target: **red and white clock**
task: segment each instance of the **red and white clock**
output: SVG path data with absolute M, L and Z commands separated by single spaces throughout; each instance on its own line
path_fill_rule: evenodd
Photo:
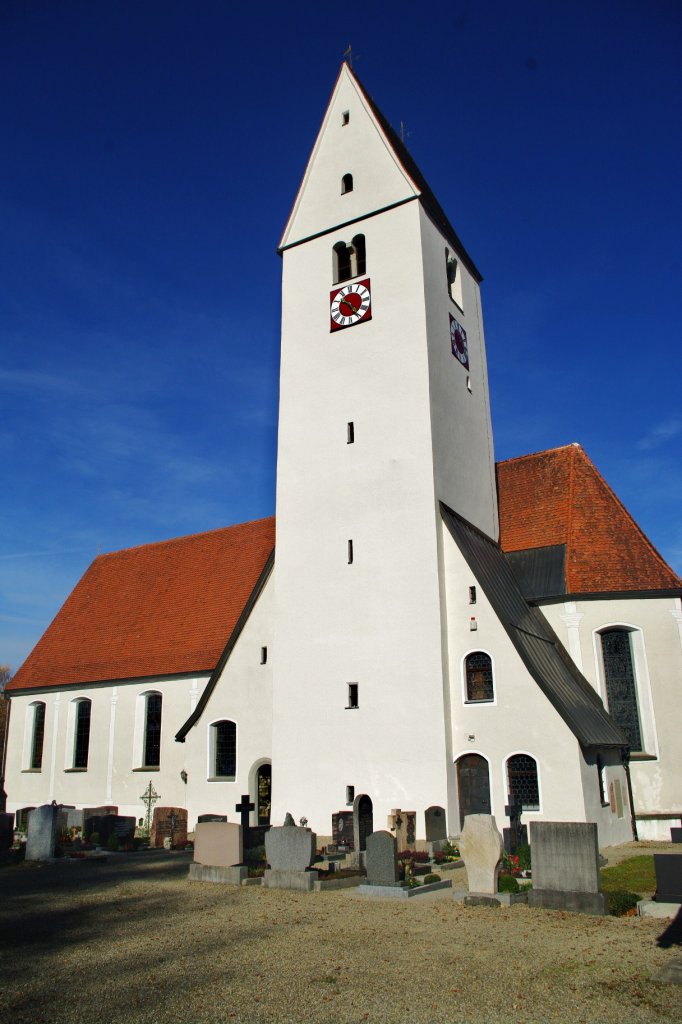
M 469 362 L 467 338 L 466 330 L 462 326 L 451 314 L 449 314 L 450 324 L 451 347 L 452 353 L 465 368 L 469 370 Z
M 330 292 L 330 331 L 335 331 L 346 328 L 371 319 L 371 294 L 370 279 L 365 279 L 361 281 L 350 283 Z

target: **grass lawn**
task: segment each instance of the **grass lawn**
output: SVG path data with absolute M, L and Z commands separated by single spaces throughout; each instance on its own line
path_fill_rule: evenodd
M 601 872 L 602 891 L 609 892 L 620 890 L 626 890 L 637 893 L 642 896 L 655 892 L 656 886 L 653 855 L 639 855 L 626 860 L 616 866 L 603 868 Z

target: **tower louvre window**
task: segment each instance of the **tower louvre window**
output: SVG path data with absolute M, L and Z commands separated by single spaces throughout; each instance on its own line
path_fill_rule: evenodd
M 353 444 L 355 439 L 354 436 L 354 422 L 350 420 L 347 424 L 347 444 Z
M 353 540 L 349 539 L 347 542 L 347 558 L 348 564 L 352 564 L 354 559 L 354 553 Z
M 345 173 L 342 178 L 341 193 L 346 194 L 352 192 L 354 187 L 353 182 L 353 175 L 350 173 Z
M 261 651 L 260 664 L 263 665 L 267 663 L 268 654 L 268 650 L 267 646 L 262 646 Z
M 339 241 L 333 245 L 333 275 L 334 283 L 339 283 L 366 273 L 366 256 L 365 235 L 359 234 L 353 238 L 349 246 L 345 241 Z
M 345 126 L 349 124 L 350 118 L 350 112 L 345 110 L 342 114 L 342 126 Z

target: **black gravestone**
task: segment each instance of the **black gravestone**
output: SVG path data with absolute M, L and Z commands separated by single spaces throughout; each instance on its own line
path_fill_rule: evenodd
M 85 817 L 84 832 L 86 838 L 96 832 L 99 836 L 99 845 L 106 845 L 114 834 L 120 843 L 132 842 L 135 829 L 135 818 L 110 814 Z
M 341 811 L 332 815 L 332 831 L 333 843 L 337 848 L 341 848 L 341 853 L 345 849 L 353 852 L 354 846 L 353 823 L 353 811 Z
M 682 854 L 654 854 L 654 863 L 656 878 L 656 893 L 655 898 L 656 902 L 682 903 Z
M 671 843 L 682 843 L 682 827 L 671 827 L 670 831 L 671 835 Z
M 13 844 L 14 834 L 14 813 L 0 812 L 0 851 L 9 850 Z

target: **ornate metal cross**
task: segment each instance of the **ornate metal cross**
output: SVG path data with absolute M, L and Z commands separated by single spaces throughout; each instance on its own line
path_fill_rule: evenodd
M 155 791 L 151 779 L 147 788 L 140 798 L 146 807 L 145 823 L 144 827 L 146 832 L 149 836 L 151 829 L 152 810 L 155 803 L 160 799 L 160 795 Z

